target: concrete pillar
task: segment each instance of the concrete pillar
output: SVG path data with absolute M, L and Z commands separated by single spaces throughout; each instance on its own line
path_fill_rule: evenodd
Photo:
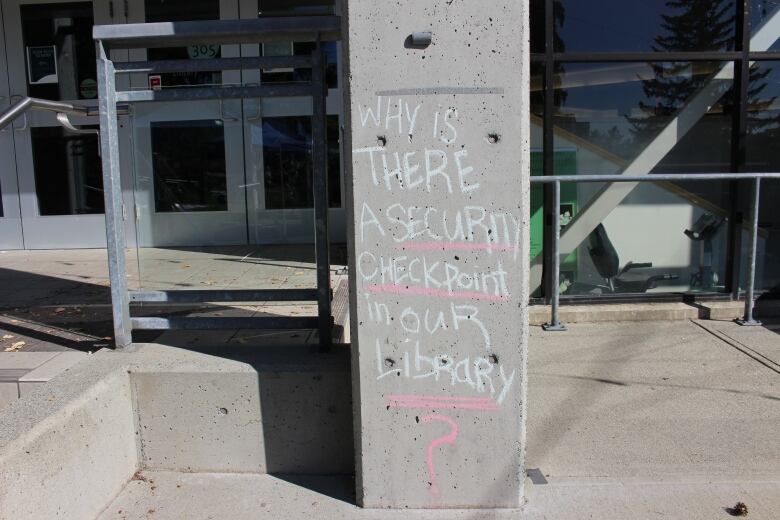
M 524 475 L 526 391 L 529 168 L 527 0 L 441 1 L 437 0 L 363 1 L 347 1 L 344 11 L 346 138 L 350 224 L 350 277 L 358 499 L 363 507 L 388 508 L 512 508 L 521 505 Z M 430 31 L 431 43 L 412 35 Z

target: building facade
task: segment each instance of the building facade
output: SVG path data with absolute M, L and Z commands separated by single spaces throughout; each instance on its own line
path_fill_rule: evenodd
M 128 221 L 127 237 L 134 237 L 136 245 L 154 247 L 288 243 L 306 242 L 313 238 L 311 171 L 311 100 L 287 98 L 277 99 L 192 103 L 156 103 L 138 108 L 121 120 L 122 164 L 126 211 L 136 215 Z M 99 0 L 75 2 L 32 2 L 17 0 L 2 3 L 3 45 L 0 78 L 0 100 L 6 104 L 27 96 L 97 105 L 95 58 L 92 25 L 105 24 L 244 18 L 334 13 L 333 1 L 229 0 Z M 0 183 L 3 204 L 0 216 L 0 249 L 20 249 L 105 247 L 102 184 L 97 135 L 66 132 L 51 113 L 30 113 L 0 135 L 3 162 Z M 153 75 L 137 74 L 129 78 L 129 88 L 180 88 L 255 83 L 295 82 L 306 72 L 291 69 Z M 335 241 L 345 241 L 339 139 L 341 106 L 339 45 L 328 45 L 330 196 Z M 198 46 L 151 50 L 147 59 L 203 58 L 308 53 L 310 44 L 291 42 L 286 44 L 230 46 Z M 72 119 L 82 129 L 97 129 L 97 118 Z M 146 51 L 128 52 L 132 60 L 146 60 Z
M 780 171 L 776 140 L 780 135 L 780 5 L 767 1 L 531 0 L 531 159 L 533 175 L 698 173 Z M 128 236 L 138 248 L 310 243 L 313 238 L 310 99 L 285 98 L 142 104 L 120 118 L 121 154 Z M 562 194 L 562 239 L 561 294 L 564 299 L 680 298 L 692 294 L 720 297 L 738 293 L 746 278 L 750 184 L 737 182 L 621 185 L 564 184 Z M 97 106 L 93 24 L 104 24 L 331 14 L 339 8 L 332 0 L 113 0 L 71 1 L 1 0 L 0 5 L 0 102 L 4 107 L 26 95 Z M 105 246 L 102 185 L 95 118 L 72 118 L 83 134 L 66 131 L 52 114 L 31 112 L 0 133 L 0 249 L 84 248 Z M 341 157 L 342 107 L 340 44 L 328 47 L 329 168 L 332 241 L 345 241 L 344 188 Z M 130 76 L 123 88 L 185 88 L 193 86 L 288 82 L 304 79 L 305 71 L 275 69 Z M 757 289 L 780 292 L 780 213 L 774 203 L 780 196 L 779 183 L 766 181 L 762 189 Z M 307 44 L 291 42 L 271 45 L 198 46 L 125 52 L 131 60 L 297 54 L 308 52 Z M 532 296 L 543 299 L 551 223 L 543 214 L 551 195 L 540 186 L 532 188 Z M 644 265 L 614 277 L 605 276 L 605 262 L 623 269 L 629 263 Z M 590 223 L 576 236 L 565 227 L 573 218 Z

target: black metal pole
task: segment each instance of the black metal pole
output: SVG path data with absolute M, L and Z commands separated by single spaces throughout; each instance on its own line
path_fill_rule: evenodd
M 734 111 L 732 115 L 731 172 L 736 173 L 744 171 L 746 158 L 747 119 L 750 64 L 749 60 L 751 28 L 750 0 L 744 0 L 737 5 L 736 34 L 736 50 L 740 52 L 741 59 L 737 60 L 735 64 L 734 87 Z M 729 215 L 725 289 L 731 294 L 732 300 L 738 300 L 740 291 L 742 235 L 744 217 L 740 207 L 740 199 L 741 183 L 735 180 L 728 183 L 729 191 Z
M 545 60 L 543 79 L 544 96 L 543 111 L 543 146 L 542 175 L 554 175 L 554 71 L 554 0 L 545 0 L 545 20 L 544 24 Z M 553 204 L 553 193 L 550 187 L 544 186 L 543 191 L 543 216 L 542 259 L 543 263 L 542 280 L 543 295 L 546 303 L 551 304 L 552 284 L 552 250 L 554 246 L 553 230 L 551 221 L 552 217 L 550 209 Z

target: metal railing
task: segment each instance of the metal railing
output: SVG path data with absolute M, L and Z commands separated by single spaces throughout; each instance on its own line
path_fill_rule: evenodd
M 758 237 L 758 227 L 760 188 L 762 179 L 780 179 L 780 173 L 706 173 L 696 174 L 604 175 L 577 175 L 535 176 L 531 177 L 531 184 L 551 184 L 553 188 L 552 226 L 554 230 L 551 272 L 551 280 L 552 294 L 550 295 L 551 315 L 550 321 L 543 326 L 546 331 L 566 331 L 566 326 L 560 321 L 560 237 L 560 203 L 561 183 L 599 183 L 632 182 L 641 183 L 645 182 L 716 181 L 753 181 L 749 232 L 750 236 L 747 282 L 743 317 L 736 322 L 749 327 L 762 324 L 753 317 Z
M 115 344 L 121 348 L 132 344 L 132 330 L 205 329 L 318 329 L 320 348 L 325 350 L 331 346 L 333 321 L 330 272 L 327 159 L 327 94 L 325 42 L 340 40 L 341 20 L 334 16 L 268 18 L 95 26 L 92 33 L 98 49 L 98 84 L 109 276 L 111 287 Z M 312 169 L 314 198 L 313 207 L 317 287 L 309 290 L 279 289 L 192 291 L 130 291 L 127 286 L 123 206 L 116 107 L 121 103 L 139 103 L 159 101 L 191 101 L 212 100 L 222 106 L 222 100 L 230 99 L 308 97 L 312 104 Z M 276 67 L 310 69 L 310 78 L 302 83 L 268 84 L 215 85 L 186 88 L 150 88 L 143 90 L 117 90 L 117 75 L 141 72 L 167 73 L 261 68 L 267 69 Z M 130 317 L 130 302 L 174 301 L 181 302 L 272 301 L 291 301 L 296 300 L 317 301 L 317 317 L 259 317 L 239 318 L 217 317 Z M 276 41 L 310 42 L 314 45 L 309 55 L 232 58 L 223 57 L 205 60 L 173 60 L 113 63 L 110 50 L 176 47 L 197 44 L 256 44 Z
M 98 107 L 93 107 L 73 104 L 66 102 L 49 100 L 30 97 L 22 97 L 19 101 L 13 104 L 0 113 L 0 130 L 11 124 L 15 120 L 19 117 L 24 116 L 30 110 L 35 110 L 55 112 L 59 123 L 71 132 L 79 133 L 85 131 L 74 126 L 67 117 L 70 115 L 85 117 L 92 117 L 100 115 Z M 117 114 L 126 115 L 130 112 L 127 105 L 117 106 Z M 90 133 L 96 133 L 96 130 L 85 130 Z

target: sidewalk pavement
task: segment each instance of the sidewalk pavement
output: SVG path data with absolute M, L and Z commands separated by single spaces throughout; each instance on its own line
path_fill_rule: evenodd
M 734 518 L 728 510 L 743 501 L 751 519 L 777 520 L 780 503 L 780 340 L 776 326 L 745 328 L 730 322 L 681 321 L 665 322 L 575 324 L 565 333 L 548 333 L 534 327 L 530 338 L 526 508 L 506 511 L 362 510 L 354 506 L 354 483 L 350 477 L 301 477 L 237 474 L 146 472 L 127 486 L 105 511 L 100 519 L 183 518 L 284 519 L 388 519 L 431 520 L 470 519 L 641 520 L 646 519 L 713 520 Z

